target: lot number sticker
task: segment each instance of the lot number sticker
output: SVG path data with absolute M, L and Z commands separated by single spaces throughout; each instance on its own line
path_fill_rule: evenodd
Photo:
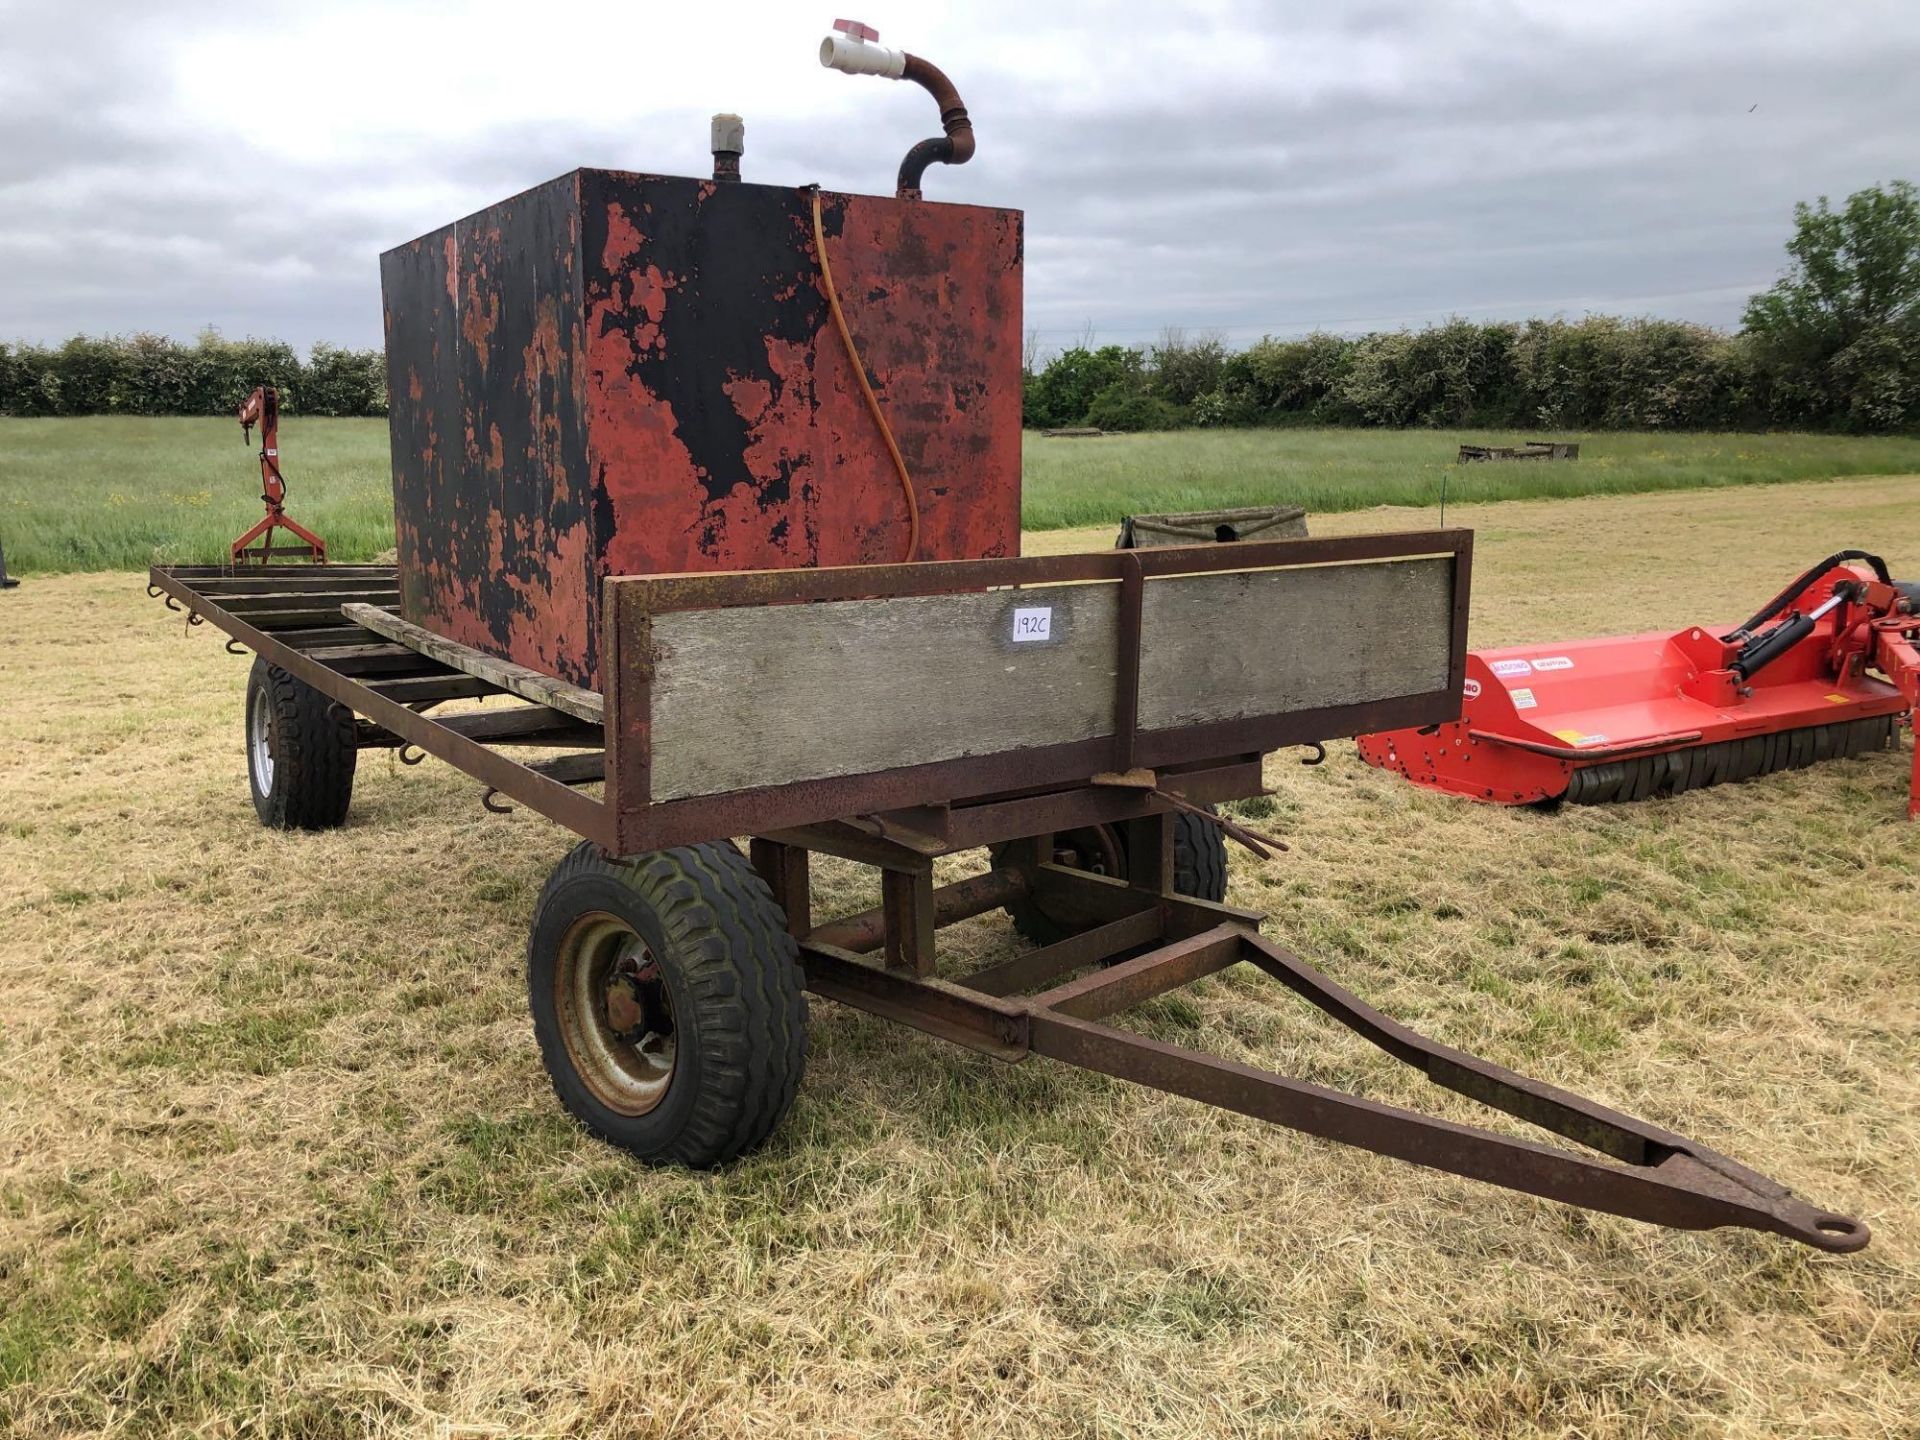
M 1016 643 L 1044 641 L 1050 639 L 1052 608 L 1047 606 L 1046 607 L 1016 608 L 1014 612 L 1011 638 Z

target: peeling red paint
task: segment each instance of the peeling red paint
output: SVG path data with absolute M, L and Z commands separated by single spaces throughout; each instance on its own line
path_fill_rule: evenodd
M 643 249 L 644 239 L 639 229 L 628 217 L 624 208 L 615 202 L 607 207 L 606 241 L 601 254 L 601 267 L 608 272 L 618 272 Z
M 596 684 L 598 578 L 608 574 L 870 563 L 901 558 L 908 538 L 905 498 L 824 304 L 806 191 L 581 170 L 383 258 L 394 370 L 410 381 L 394 388 L 396 503 L 407 615 L 456 639 L 585 684 Z M 843 307 L 917 486 L 923 560 L 1018 553 L 1022 231 L 1018 213 L 879 197 L 823 196 L 829 248 Z M 467 440 L 463 455 L 444 454 L 435 427 L 451 422 Z

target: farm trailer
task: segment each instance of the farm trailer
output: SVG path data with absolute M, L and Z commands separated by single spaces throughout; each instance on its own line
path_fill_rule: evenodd
M 1263 753 L 1390 724 L 1439 723 L 1458 713 L 1471 540 L 1461 531 L 1060 556 L 607 580 L 602 605 L 606 692 L 587 691 L 412 632 L 396 615 L 392 568 L 329 567 L 289 574 L 156 567 L 153 589 L 256 653 L 245 726 L 253 802 L 268 825 L 331 825 L 344 819 L 359 748 L 408 746 L 439 757 L 584 838 L 548 880 L 530 924 L 529 997 L 542 1056 L 563 1104 L 594 1133 L 650 1161 L 719 1164 L 764 1141 L 794 1097 L 803 1058 L 807 990 L 1009 1062 L 1041 1055 L 1384 1154 L 1550 1199 L 1679 1228 L 1753 1227 L 1840 1252 L 1866 1244 L 1865 1224 L 1806 1204 L 1776 1183 L 1690 1140 L 1428 1039 L 1387 1018 L 1260 933 L 1263 917 L 1187 891 L 1222 866 L 1219 829 L 1196 809 L 1261 793 Z M 1144 1001 L 1245 962 L 1432 1081 L 1586 1147 L 1586 1153 L 1425 1116 L 1141 1036 L 1109 1022 Z M 937 930 L 1000 907 L 1037 947 L 968 975 L 937 974 Z M 815 923 L 807 876 L 816 853 L 879 869 L 882 906 Z M 993 858 L 985 873 L 936 887 L 934 859 L 984 847 Z M 486 696 L 503 702 L 463 714 L 434 713 L 447 701 Z
M 712 181 L 581 169 L 397 249 L 383 258 L 399 565 L 156 567 L 151 589 L 255 654 L 244 723 L 253 805 L 269 827 L 328 828 L 346 819 L 360 749 L 435 756 L 581 837 L 538 898 L 528 940 L 529 999 L 540 1052 L 562 1104 L 594 1133 L 648 1161 L 718 1165 L 764 1142 L 794 1098 L 805 1054 L 806 990 L 1010 1062 L 1041 1055 L 1373 1151 L 1546 1198 L 1685 1229 L 1744 1225 L 1835 1252 L 1860 1249 L 1867 1229 L 1690 1140 L 1427 1039 L 1384 1016 L 1260 933 L 1262 916 L 1225 904 L 1225 835 L 1269 845 L 1214 806 L 1263 793 L 1262 758 L 1277 748 L 1457 718 L 1464 676 L 1471 537 L 1462 531 L 1018 556 L 1022 217 L 921 199 L 924 171 L 974 154 L 971 120 L 944 74 L 847 21 L 821 47 L 825 65 L 920 83 L 939 101 L 943 134 L 910 149 L 890 198 L 742 183 L 743 122 L 716 120 Z M 1159 1041 L 1111 1023 L 1147 1000 L 1244 963 L 1436 1083 L 1575 1143 L 1569 1148 L 1421 1115 Z M 1031 949 L 967 975 L 940 972 L 939 929 L 1002 908 Z M 877 908 L 816 921 L 808 875 L 817 854 L 877 869 Z M 981 850 L 985 871 L 937 886 L 935 859 Z

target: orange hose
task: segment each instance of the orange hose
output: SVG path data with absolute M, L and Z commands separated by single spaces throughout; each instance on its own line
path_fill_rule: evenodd
M 812 192 L 812 224 L 821 276 L 832 316 L 868 409 L 887 448 L 900 481 L 908 513 L 909 529 L 905 561 L 914 561 L 918 551 L 920 527 L 917 499 L 907 466 L 867 377 L 864 366 L 844 316 L 832 275 L 826 251 L 820 191 L 816 185 Z

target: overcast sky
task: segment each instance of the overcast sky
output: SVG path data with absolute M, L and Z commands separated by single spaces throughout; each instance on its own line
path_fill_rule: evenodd
M 1148 342 L 1166 325 L 1225 331 L 1229 339 L 1417 325 L 1453 314 L 1495 319 L 1608 310 L 1736 325 L 1745 297 L 1778 274 L 1793 201 L 1920 173 L 1920 4 L 1912 0 L 1354 0 L 1314 3 L 858 3 L 853 13 L 952 75 L 974 116 L 980 150 L 969 166 L 930 172 L 927 196 L 1026 210 L 1028 322 L 1050 350 L 1091 329 L 1099 341 Z M 377 254 L 386 248 L 579 164 L 705 175 L 708 114 L 733 109 L 747 120 L 746 179 L 886 193 L 905 147 L 938 127 L 930 100 L 915 87 L 820 69 L 816 44 L 836 12 L 787 0 L 684 5 L 566 0 L 199 2 L 0 0 L 0 338 L 59 339 L 78 331 L 248 334 L 366 346 L 380 340 Z

